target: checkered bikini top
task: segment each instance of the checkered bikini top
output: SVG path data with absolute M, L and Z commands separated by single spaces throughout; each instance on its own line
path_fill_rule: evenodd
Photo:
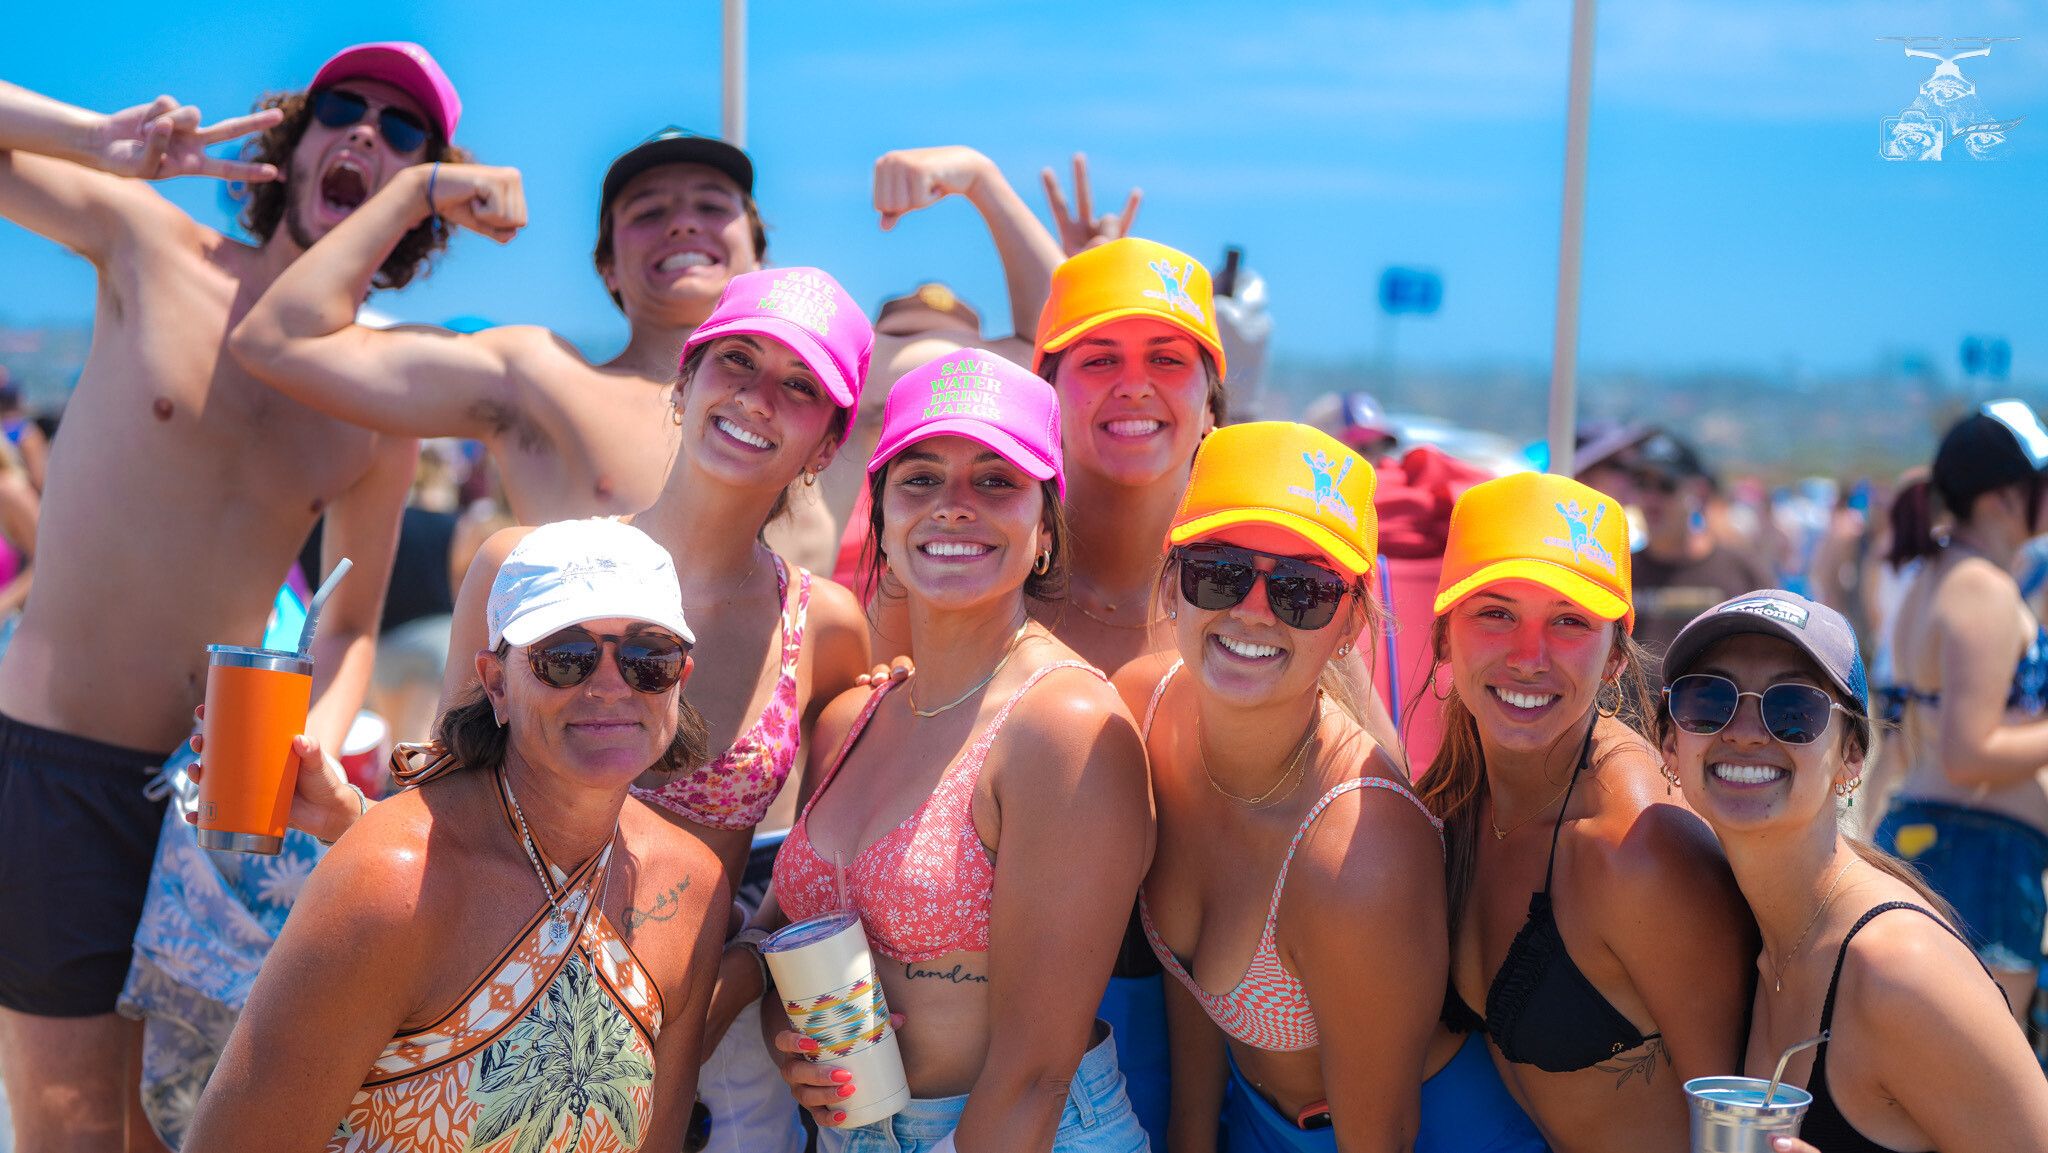
M 638 1149 L 653 1115 L 654 1045 L 665 1015 L 661 996 L 633 951 L 599 908 L 613 848 L 611 844 L 571 874 L 543 856 L 553 896 L 566 918 L 558 930 L 553 908 L 543 904 L 499 956 L 439 1020 L 395 1037 L 373 1062 L 325 1153 L 372 1153 L 399 1149 L 443 1153 L 489 1148 L 551 1148 L 561 1133 L 579 1150 Z
M 1203 990 L 1157 932 L 1149 915 L 1142 888 L 1139 895 L 1139 913 L 1145 935 L 1160 963 L 1186 987 L 1219 1027 L 1236 1040 L 1258 1050 L 1286 1052 L 1313 1048 L 1319 1044 L 1319 1033 L 1304 984 L 1284 968 L 1278 952 L 1276 934 L 1277 915 L 1291 861 L 1303 837 L 1328 806 L 1339 797 L 1362 788 L 1380 788 L 1398 793 L 1417 807 L 1442 837 L 1442 824 L 1413 793 L 1396 781 L 1380 777 L 1361 777 L 1342 781 L 1323 794 L 1298 825 L 1276 878 L 1262 935 L 1241 981 L 1220 996 Z M 1148 708 L 1144 726 L 1147 738 L 1166 686 L 1182 666 L 1177 661 L 1159 682 Z

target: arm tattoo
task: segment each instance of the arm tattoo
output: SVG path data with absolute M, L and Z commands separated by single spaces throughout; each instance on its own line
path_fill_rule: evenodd
M 1640 1049 L 1629 1054 L 1620 1054 L 1596 1067 L 1602 1071 L 1617 1074 L 1616 1089 L 1624 1087 L 1633 1077 L 1640 1075 L 1646 1085 L 1652 1084 L 1660 1057 L 1667 1065 L 1670 1061 L 1661 1035 L 1650 1037 Z
M 964 965 L 956 964 L 948 970 L 943 970 L 916 968 L 910 963 L 903 963 L 904 978 L 908 980 L 925 979 L 933 979 L 946 981 L 953 984 L 974 983 L 988 983 L 989 979 L 988 975 L 979 975 L 966 971 Z
M 630 931 L 650 922 L 663 922 L 673 919 L 680 911 L 680 897 L 691 886 L 691 879 L 685 876 L 677 885 L 658 895 L 652 906 L 644 910 L 637 908 L 628 908 L 626 929 Z

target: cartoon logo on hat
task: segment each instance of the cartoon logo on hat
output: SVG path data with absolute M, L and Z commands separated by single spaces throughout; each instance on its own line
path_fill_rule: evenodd
M 1155 259 L 1147 265 L 1161 279 L 1162 291 L 1147 290 L 1142 293 L 1144 297 L 1163 301 L 1169 309 L 1189 313 L 1198 323 L 1207 324 L 1205 312 L 1184 287 L 1192 278 L 1196 266 L 1190 260 L 1178 271 L 1169 261 Z
M 758 308 L 776 314 L 793 323 L 810 330 L 822 338 L 830 336 L 830 323 L 838 309 L 830 283 L 819 274 L 812 272 L 795 272 L 778 278 L 757 303 Z
M 1314 505 L 1355 529 L 1357 525 L 1357 515 L 1338 490 L 1351 469 L 1355 459 L 1348 456 L 1342 460 L 1342 468 L 1321 449 L 1310 453 L 1305 451 L 1302 455 L 1310 470 L 1312 478 L 1312 487 L 1289 486 L 1288 494 L 1311 500 Z
M 1803 630 L 1810 616 L 1806 610 L 1778 598 L 1754 598 L 1729 605 L 1725 611 L 1740 611 L 1773 619 Z
M 1574 499 L 1569 502 L 1559 502 L 1554 505 L 1566 522 L 1569 532 L 1568 539 L 1545 537 L 1542 543 L 1547 546 L 1566 549 L 1571 552 L 1575 560 L 1603 568 L 1612 575 L 1617 572 L 1616 559 L 1595 539 L 1595 534 L 1604 517 L 1607 506 L 1601 502 L 1589 513 Z

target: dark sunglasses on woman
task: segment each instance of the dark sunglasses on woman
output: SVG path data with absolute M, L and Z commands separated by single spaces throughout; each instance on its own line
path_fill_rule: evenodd
M 580 627 L 569 627 L 527 647 L 527 658 L 535 678 L 552 687 L 566 689 L 580 685 L 594 674 L 606 646 L 612 646 L 623 681 L 635 691 L 652 694 L 665 692 L 681 681 L 691 645 L 664 631 L 649 631 L 622 636 L 594 634 Z
M 313 116 L 325 127 L 339 129 L 360 123 L 370 112 L 372 105 L 365 96 L 343 89 L 324 89 L 312 94 Z M 383 106 L 376 113 L 378 130 L 387 144 L 397 153 L 410 154 L 423 148 L 430 131 L 425 122 L 413 113 L 397 107 Z
M 1772 685 L 1759 692 L 1741 690 L 1733 680 L 1716 674 L 1693 673 L 1679 676 L 1665 690 L 1666 704 L 1675 725 L 1689 734 L 1715 735 L 1732 722 L 1743 698 L 1757 697 L 1764 726 L 1773 738 L 1789 745 L 1808 745 L 1824 735 L 1834 710 L 1849 711 L 1824 690 L 1809 684 L 1785 682 Z
M 1261 574 L 1254 563 L 1261 558 L 1273 561 L 1272 571 L 1264 573 L 1269 611 L 1282 623 L 1300 631 L 1315 631 L 1330 625 L 1345 595 L 1353 590 L 1351 580 L 1327 567 L 1296 558 L 1277 556 L 1233 545 L 1204 543 L 1181 546 L 1172 551 L 1179 570 L 1179 586 L 1182 599 L 1194 607 L 1208 612 L 1232 609 L 1244 600 Z

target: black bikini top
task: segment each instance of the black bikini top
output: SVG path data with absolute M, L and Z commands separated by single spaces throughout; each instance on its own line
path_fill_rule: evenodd
M 1826 1059 L 1829 1042 L 1824 1042 L 1817 1048 L 1806 1086 L 1813 1099 L 1801 1128 L 1801 1137 L 1830 1153 L 1895 1153 L 1889 1147 L 1878 1145 L 1852 1126 L 1835 1105 L 1827 1081 Z M 1824 1003 L 1819 1031 L 1830 1032 L 1838 987 L 1850 941 L 1876 916 L 1895 909 L 1911 909 L 1926 916 L 1959 940 L 1964 939 L 1940 917 L 1924 907 L 1904 901 L 1892 901 L 1875 906 L 1857 920 L 1842 941 Z
M 1661 1034 L 1644 1035 L 1598 991 L 1571 959 L 1555 920 L 1550 893 L 1563 814 L 1591 753 L 1591 727 L 1568 786 L 1552 840 L 1543 889 L 1532 893 L 1527 920 L 1512 943 L 1488 990 L 1485 1018 L 1481 1019 L 1452 988 L 1448 993 L 1443 1022 L 1454 1030 L 1466 1032 L 1484 1030 L 1510 1062 L 1530 1065 L 1547 1072 L 1569 1072 L 1584 1069 L 1641 1046 Z

